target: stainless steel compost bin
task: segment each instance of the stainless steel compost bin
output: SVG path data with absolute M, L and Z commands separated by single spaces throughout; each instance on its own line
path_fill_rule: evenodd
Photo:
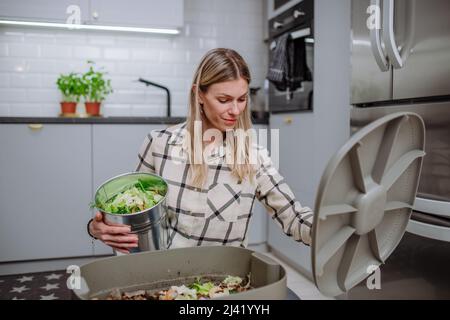
M 396 113 L 379 119 L 360 130 L 331 158 L 322 176 L 316 196 L 311 252 L 314 279 L 319 291 L 330 296 L 337 296 L 349 290 L 370 275 L 372 271 L 386 260 L 394 250 L 402 238 L 409 220 L 417 191 L 424 152 L 425 127 L 421 118 L 413 113 Z M 155 252 L 149 252 L 104 259 L 89 263 L 81 267 L 82 289 L 72 291 L 75 298 L 103 297 L 114 288 L 130 290 L 141 288 L 167 288 L 173 284 L 180 284 L 201 275 L 233 275 L 244 276 L 250 272 L 255 289 L 228 297 L 232 299 L 284 299 L 287 291 L 285 270 L 263 254 L 241 248 L 214 246 L 177 249 Z
M 97 190 L 95 194 L 95 206 L 103 215 L 105 222 L 109 224 L 123 224 L 131 226 L 131 232 L 138 235 L 138 248 L 130 248 L 130 253 L 166 249 L 167 235 L 166 195 L 168 186 L 165 180 L 161 177 L 155 174 L 138 172 L 130 172 L 113 177 L 102 184 Z M 112 213 L 107 211 L 98 204 L 104 203 L 131 186 L 135 185 L 139 181 L 144 182 L 147 186 L 162 187 L 163 191 L 163 198 L 155 205 L 137 212 L 125 214 Z

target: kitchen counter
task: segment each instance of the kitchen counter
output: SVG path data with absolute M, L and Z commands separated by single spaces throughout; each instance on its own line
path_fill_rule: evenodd
M 55 124 L 65 124 L 63 123 L 72 124 L 177 124 L 185 121 L 185 117 L 135 117 L 131 116 L 129 117 L 125 116 L 121 117 L 114 116 L 108 117 L 39 117 L 25 117 L 5 116 L 0 118 L 0 124 L 13 123 L 32 123 Z M 253 118 L 252 120 L 253 124 L 269 124 L 269 118 L 268 113 L 262 118 Z

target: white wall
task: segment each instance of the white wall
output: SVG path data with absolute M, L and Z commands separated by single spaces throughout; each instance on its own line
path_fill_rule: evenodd
M 147 88 L 142 84 L 133 81 L 141 77 L 160 83 L 170 88 L 172 95 L 172 115 L 177 116 L 186 116 L 188 90 L 192 79 L 194 70 L 201 57 L 207 50 L 217 47 L 228 47 L 237 50 L 249 63 L 253 78 L 252 86 L 262 86 L 267 67 L 266 48 L 263 42 L 265 21 L 263 14 L 265 1 L 259 0 L 185 0 L 185 26 L 179 36 L 166 36 L 70 31 L 62 31 L 0 26 L 0 116 L 55 116 L 59 114 L 59 106 L 60 96 L 55 84 L 58 74 L 74 71 L 80 72 L 86 70 L 86 60 L 90 59 L 96 61 L 98 66 L 104 66 L 109 73 L 115 91 L 104 104 L 103 115 L 164 116 L 166 103 L 165 93 L 155 88 Z M 84 107 L 80 103 L 78 113 L 84 113 Z
M 315 19 L 314 23 L 315 33 L 314 72 L 314 108 L 313 112 L 283 114 L 271 115 L 270 125 L 271 129 L 281 128 L 284 121 L 284 117 L 291 116 L 293 120 L 289 128 L 280 131 L 281 144 L 291 144 L 286 153 L 280 152 L 280 171 L 302 205 L 308 206 L 313 209 L 317 189 L 323 172 L 331 156 L 348 140 L 350 133 L 350 20 L 350 0 L 331 1 L 327 0 L 315 0 Z M 311 269 L 310 248 L 302 245 L 285 236 L 279 227 L 270 220 L 269 227 L 269 245 L 288 259 L 299 269 L 311 277 Z

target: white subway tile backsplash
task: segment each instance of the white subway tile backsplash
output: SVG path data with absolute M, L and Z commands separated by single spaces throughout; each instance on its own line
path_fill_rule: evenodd
M 145 69 L 145 65 L 141 62 L 140 63 L 136 62 L 132 62 L 120 61 L 121 62 L 116 62 L 115 65 L 116 73 L 119 75 L 133 75 L 137 77 L 143 73 Z
M 187 104 L 188 102 L 189 96 L 189 92 L 184 93 L 184 92 L 182 93 L 176 93 L 172 94 L 172 104 L 179 105 Z
M 202 38 L 183 38 L 179 38 L 173 39 L 172 44 L 172 49 L 179 50 L 179 51 L 186 50 L 199 49 L 201 48 L 201 44 L 203 40 Z
M 3 56 L 4 57 L 8 55 L 8 47 L 6 43 L 0 43 L 0 56 Z
M 25 60 L 21 59 L 13 58 L 0 58 L 0 72 L 21 72 L 25 70 L 26 68 L 26 64 Z
M 173 64 L 174 69 L 176 78 L 177 77 L 181 77 L 189 79 L 193 78 L 196 66 L 192 63 L 188 63 L 190 64 Z
M 161 116 L 165 116 L 166 114 L 166 109 L 164 105 L 133 105 L 132 108 L 131 112 L 132 116 L 145 116 L 150 117 Z
M 9 87 L 10 85 L 10 75 L 6 73 L 4 74 L 5 73 L 0 73 L 0 87 Z
M 55 89 L 28 89 L 26 93 L 27 102 L 28 101 L 34 103 L 34 102 L 39 103 L 59 103 L 61 100 L 61 95 L 55 85 Z
M 162 64 L 146 63 L 145 68 L 145 72 L 146 73 L 142 74 L 142 77 L 152 81 L 158 81 L 161 76 L 165 77 L 169 77 L 176 76 L 175 69 L 175 65 L 173 64 Z
M 47 58 L 64 58 L 68 59 L 72 57 L 72 52 L 71 47 L 62 45 L 46 44 L 42 44 L 41 47 L 41 56 Z
M 203 49 L 204 51 L 208 51 L 210 50 L 218 47 L 218 42 L 216 39 L 212 38 L 200 38 L 200 48 L 196 48 L 199 49 Z
M 0 116 L 9 116 L 10 114 L 10 108 L 9 104 L 4 103 L 0 103 Z
M 160 61 L 163 63 L 186 63 L 187 61 L 187 57 L 186 50 L 161 50 L 160 55 Z
M 111 46 L 115 44 L 115 37 L 111 36 L 102 36 L 97 34 L 87 35 L 87 41 L 90 45 L 97 46 L 103 46 L 103 45 L 107 46 Z
M 185 117 L 188 109 L 188 95 L 195 69 L 203 56 L 208 50 L 218 47 L 232 48 L 242 54 L 249 64 L 253 77 L 252 85 L 262 84 L 267 67 L 266 47 L 263 42 L 264 20 L 262 16 L 264 0 L 185 0 L 185 25 L 177 36 L 95 32 L 5 27 L 0 30 L 0 114 L 53 116 L 59 113 L 60 94 L 56 87 L 56 80 L 60 73 L 84 72 L 88 69 L 87 60 L 95 60 L 97 68 L 103 67 L 112 83 L 114 91 L 104 103 L 103 114 L 113 116 L 140 115 L 146 116 L 166 114 L 166 95 L 161 89 L 150 87 L 136 81 L 140 77 L 169 87 L 172 95 L 172 115 Z M 79 112 L 84 113 L 84 104 L 79 104 Z
M 16 88 L 39 88 L 41 85 L 41 76 L 38 74 L 34 74 L 22 73 L 20 74 L 12 74 L 10 77 L 10 83 L 11 87 Z
M 133 76 L 122 76 L 112 75 L 108 77 L 111 81 L 111 84 L 113 88 L 129 89 L 139 89 L 144 85 L 142 85 L 138 82 L 137 81 L 137 77 Z
M 6 29 L 0 30 L 0 42 L 5 43 L 23 43 L 24 39 L 24 33 L 19 31 L 15 32 L 14 29 L 15 28 L 10 28 Z
M 194 65 L 195 68 L 200 62 L 202 57 L 205 55 L 206 51 L 202 50 L 190 50 L 192 51 L 188 51 L 188 59 L 189 63 Z
M 166 49 L 171 49 L 173 46 L 173 41 L 179 36 L 172 36 L 169 38 L 161 38 L 157 37 L 153 38 L 148 38 L 146 42 L 147 42 L 147 47 L 153 49 L 159 50 Z
M 130 58 L 130 54 L 128 49 L 124 48 L 105 48 L 104 51 L 104 57 L 105 59 L 120 60 L 127 60 Z
M 145 91 L 141 90 L 126 90 L 118 89 L 113 92 L 108 98 L 107 102 L 111 103 L 128 104 L 139 103 L 145 101 Z
M 101 54 L 101 50 L 99 47 L 93 46 L 75 46 L 77 47 L 73 47 L 73 56 L 74 58 L 85 59 L 96 59 L 100 58 Z
M 131 114 L 131 105 L 127 104 L 114 104 L 104 103 L 101 108 L 102 108 L 101 113 L 105 116 L 130 116 Z
M 10 116 L 18 116 L 16 117 L 28 116 L 32 117 L 34 116 L 38 117 L 41 116 L 41 104 L 31 103 L 16 103 L 10 105 Z
M 53 90 L 56 86 L 56 83 L 57 79 L 59 76 L 59 74 L 55 73 L 53 74 L 41 74 L 40 76 L 40 80 L 41 88 L 53 88 Z
M 160 58 L 159 50 L 155 49 L 141 48 L 132 48 L 131 50 L 130 48 L 131 54 L 131 60 L 134 61 L 142 61 L 155 62 L 159 62 L 159 56 Z
M 204 24 L 188 23 L 190 32 L 188 36 L 195 37 L 215 37 L 216 35 L 215 28 L 213 24 Z
M 40 108 L 40 116 L 45 117 L 53 117 L 58 116 L 61 112 L 61 108 L 59 104 L 42 104 Z M 78 104 L 76 111 L 76 112 L 80 113 L 80 104 Z
M 116 46 L 120 48 L 121 47 L 127 48 L 130 47 L 148 47 L 148 40 L 147 36 L 143 35 L 137 36 L 121 35 L 117 35 L 119 36 L 114 37 Z
M 86 45 L 88 42 L 88 32 L 86 31 L 77 31 L 72 30 L 68 31 L 58 31 L 54 33 L 53 34 L 55 38 L 55 44 L 76 45 Z
M 172 116 L 181 117 L 186 117 L 188 112 L 188 104 L 183 104 L 181 105 L 173 105 L 171 106 L 171 110 Z
M 30 43 L 43 44 L 52 44 L 55 42 L 55 38 L 53 34 L 47 32 L 47 31 L 43 30 L 37 31 L 39 30 L 34 30 L 31 32 L 26 32 L 24 35 L 24 42 L 28 44 Z
M 12 57 L 35 57 L 35 58 L 39 57 L 39 45 L 37 44 L 30 44 L 16 43 L 12 43 L 10 44 L 9 45 L 9 55 Z
M 25 102 L 26 100 L 25 94 L 26 90 L 24 89 L 4 88 L 0 88 L 0 92 L 1 102 Z

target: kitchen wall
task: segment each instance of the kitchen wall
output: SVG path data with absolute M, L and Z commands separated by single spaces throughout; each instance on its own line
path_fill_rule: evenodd
M 201 57 L 207 50 L 217 47 L 228 47 L 237 50 L 249 63 L 253 78 L 251 86 L 262 86 L 267 66 L 266 46 L 263 42 L 265 22 L 264 17 L 264 0 L 185 0 L 185 25 L 180 35 L 168 36 L 70 31 L 32 28 L 0 27 L 0 116 L 58 116 L 60 96 L 55 83 L 59 74 L 73 71 L 83 72 L 87 69 L 86 60 L 93 60 L 108 71 L 115 92 L 104 102 L 103 111 L 104 116 L 165 116 L 166 100 L 165 92 L 156 88 L 146 87 L 141 83 L 134 81 L 141 77 L 168 86 L 172 94 L 172 116 L 185 116 L 187 111 L 188 94 L 194 70 Z M 80 103 L 77 112 L 84 113 L 84 106 Z

